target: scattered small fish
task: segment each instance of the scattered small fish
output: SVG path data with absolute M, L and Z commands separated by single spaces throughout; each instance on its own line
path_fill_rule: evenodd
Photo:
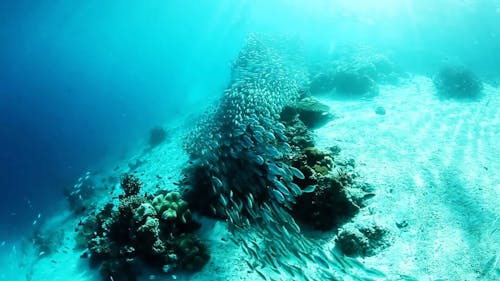
M 0 247 L 3 247 L 6 243 L 6 241 L 2 241 L 0 245 Z

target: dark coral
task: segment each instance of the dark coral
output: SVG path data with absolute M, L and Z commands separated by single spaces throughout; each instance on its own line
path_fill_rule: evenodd
M 349 69 L 344 69 L 336 72 L 333 78 L 333 84 L 335 85 L 335 89 L 337 93 L 347 96 L 362 96 L 366 94 L 373 94 L 377 92 L 377 86 L 374 80 L 367 75 L 359 72 L 360 71 Z
M 320 127 L 332 120 L 334 116 L 329 112 L 329 107 L 326 105 L 313 98 L 308 97 L 303 99 L 296 103 L 292 105 L 286 106 L 283 110 L 281 114 L 281 120 L 287 122 L 291 122 L 297 116 L 308 128 L 313 129 Z
M 371 256 L 386 248 L 391 244 L 391 240 L 389 236 L 389 231 L 385 228 L 374 223 L 362 224 L 364 225 L 350 223 L 350 224 L 345 225 L 338 235 L 337 240 L 338 245 L 344 254 L 350 256 Z
M 78 238 L 79 243 L 85 242 L 91 254 L 92 261 L 100 266 L 101 273 L 106 280 L 112 277 L 115 280 L 135 280 L 136 276 L 140 273 L 139 264 L 143 262 L 160 270 L 165 266 L 176 268 L 195 270 L 200 269 L 209 259 L 208 249 L 191 233 L 201 225 L 193 220 L 187 204 L 178 192 L 159 191 L 154 195 L 140 195 L 141 182 L 135 176 L 125 175 L 121 185 L 126 194 L 120 197 L 118 205 L 108 204 L 99 212 L 91 215 L 81 222 Z M 179 244 L 185 237 L 189 237 L 190 241 Z
M 356 48 L 348 48 L 342 53 L 338 53 L 333 57 L 325 58 L 323 63 L 312 66 L 310 70 L 312 74 L 310 88 L 311 94 L 333 94 L 334 97 L 363 97 L 369 95 L 374 95 L 378 93 L 378 84 L 391 83 L 397 82 L 404 76 L 387 57 L 372 50 L 356 50 Z
M 469 99 L 474 99 L 479 97 L 482 91 L 483 87 L 482 83 L 476 75 L 472 71 L 461 66 L 447 66 L 442 68 L 441 68 L 437 75 L 433 78 L 433 82 L 438 94 L 442 97 L 446 98 Z
M 321 151 L 314 147 L 307 147 L 293 159 L 293 165 L 301 170 L 306 177 L 301 180 L 296 178 L 296 183 L 303 188 L 311 185 L 316 187 L 312 193 L 304 193 L 298 197 L 293 209 L 293 215 L 300 221 L 309 224 L 319 230 L 329 230 L 335 227 L 338 227 L 341 222 L 354 216 L 360 208 L 351 199 L 346 191 L 350 183 L 344 183 L 337 177 L 330 173 L 333 163 L 331 156 L 328 152 Z
M 149 142 L 149 146 L 152 148 L 157 146 L 164 142 L 167 138 L 168 135 L 166 130 L 164 128 L 160 127 L 155 127 L 150 130 Z
M 175 238 L 173 242 L 173 246 L 176 253 L 179 253 L 178 258 L 178 263 L 182 269 L 190 271 L 195 271 L 199 270 L 208 262 L 209 258 L 208 252 L 205 245 L 197 238 L 191 234 L 182 234 Z
M 363 186 L 363 183 L 356 180 L 357 174 L 353 171 L 354 167 L 354 163 L 334 163 L 333 157 L 341 152 L 339 147 L 333 147 L 326 151 L 321 150 L 314 146 L 314 140 L 311 132 L 296 115 L 293 119 L 287 118 L 284 119 L 286 126 L 286 134 L 289 138 L 293 153 L 289 154 L 291 166 L 298 168 L 304 174 L 304 179 L 295 178 L 294 183 L 304 190 L 311 186 L 315 187 L 313 192 L 308 193 L 304 193 L 298 197 L 292 209 L 292 215 L 300 222 L 310 225 L 314 228 L 320 230 L 330 230 L 338 226 L 355 215 L 363 204 L 363 199 L 353 196 L 349 191 L 355 187 Z M 360 197 L 366 195 L 365 190 L 360 190 Z M 337 164 L 336 173 L 333 172 L 335 164 Z
M 123 189 L 125 198 L 126 197 L 128 197 L 132 195 L 137 195 L 139 192 L 141 187 L 141 183 L 139 179 L 133 175 L 131 174 L 125 174 L 122 179 L 121 184 L 121 188 Z

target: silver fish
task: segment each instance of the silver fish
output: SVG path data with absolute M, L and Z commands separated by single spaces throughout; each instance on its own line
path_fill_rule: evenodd
M 289 190 L 287 188 L 281 181 L 277 180 L 275 180 L 274 183 L 275 187 L 285 196 L 290 196 L 291 194 Z
M 277 190 L 273 188 L 272 193 L 273 191 L 274 196 L 278 202 L 283 203 L 281 202 L 285 202 L 285 195 L 284 197 L 282 193 Z
M 259 165 L 263 165 L 264 163 L 265 162 L 263 157 L 259 155 L 255 155 L 254 157 L 254 161 Z
M 310 186 L 306 186 L 302 191 L 304 193 L 311 193 L 315 191 L 316 187 L 316 185 L 308 185 Z
M 301 195 L 303 191 L 301 190 L 299 186 L 292 182 L 290 182 L 289 181 L 288 186 L 292 192 L 294 196 L 299 196 Z
M 212 185 L 216 187 L 217 188 L 219 188 L 223 186 L 223 184 L 221 180 L 214 176 L 212 176 L 211 179 Z
M 303 173 L 298 169 L 292 166 L 290 166 L 290 169 L 293 175 L 297 178 L 303 180 L 301 179 L 305 179 L 305 177 Z

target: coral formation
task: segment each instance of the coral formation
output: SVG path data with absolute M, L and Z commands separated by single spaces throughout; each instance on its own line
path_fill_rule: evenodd
M 345 255 L 352 256 L 372 256 L 391 245 L 391 241 L 388 229 L 371 222 L 366 224 L 354 223 L 349 223 L 343 226 L 337 238 L 337 242 L 339 247 Z
M 299 261 L 305 261 L 313 255 L 314 243 L 302 235 L 301 229 L 295 218 L 321 229 L 331 229 L 343 218 L 354 214 L 359 208 L 351 194 L 345 190 L 356 184 L 350 171 L 336 175 L 332 171 L 334 162 L 330 154 L 314 147 L 313 135 L 304 122 L 313 128 L 326 121 L 321 116 L 329 109 L 307 98 L 302 104 L 295 104 L 306 94 L 309 81 L 305 67 L 297 59 L 297 52 L 278 52 L 276 46 L 290 46 L 286 40 L 270 40 L 252 35 L 233 64 L 230 84 L 217 104 L 206 113 L 200 122 L 185 139 L 185 149 L 190 157 L 190 165 L 184 169 L 185 177 L 182 182 L 183 195 L 195 211 L 225 220 L 235 239 L 230 240 L 241 246 L 254 262 L 247 264 L 260 275 L 266 276 L 257 268 L 275 264 L 293 272 L 297 264 L 290 265 L 291 256 L 297 257 Z M 254 241 L 262 241 L 266 247 L 261 247 Z M 167 217 L 175 215 L 168 212 Z M 248 231 L 251 226 L 255 231 Z
M 329 230 L 337 226 L 345 220 L 350 218 L 356 214 L 360 207 L 350 197 L 347 190 L 353 182 L 346 182 L 342 183 L 341 179 L 330 172 L 333 166 L 333 161 L 330 154 L 324 151 L 321 151 L 314 147 L 307 147 L 293 158 L 293 165 L 299 169 L 305 175 L 305 179 L 295 179 L 296 184 L 303 189 L 309 186 L 315 186 L 314 190 L 309 193 L 304 193 L 298 198 L 293 210 L 293 215 L 300 221 L 309 224 L 315 228 L 321 230 Z
M 351 96 L 361 96 L 367 94 L 373 94 L 377 92 L 377 86 L 374 81 L 367 75 L 357 70 L 347 68 L 338 70 L 333 77 L 333 83 L 335 87 L 336 92 L 344 95 Z
M 165 141 L 167 137 L 167 132 L 164 128 L 160 127 L 155 127 L 150 130 L 149 142 L 149 146 L 152 148 L 157 146 Z
M 304 224 L 308 224 L 319 230 L 329 230 L 338 226 L 343 222 L 353 217 L 363 205 L 362 199 L 368 191 L 367 185 L 357 179 L 357 175 L 354 171 L 354 165 L 346 165 L 341 162 L 334 162 L 334 155 L 340 152 L 338 147 L 333 147 L 328 151 L 324 151 L 315 147 L 311 133 L 296 115 L 292 120 L 286 119 L 286 134 L 289 138 L 292 151 L 290 155 L 290 165 L 299 169 L 304 176 L 303 180 L 296 177 L 293 182 L 303 190 L 302 194 L 298 196 L 291 212 L 296 219 Z M 337 163 L 337 173 L 332 172 Z M 311 188 L 310 192 L 304 191 Z
M 479 98 L 483 87 L 482 83 L 476 75 L 471 71 L 462 66 L 446 66 L 441 68 L 435 77 L 433 78 L 433 82 L 438 94 L 442 97 L 448 98 L 469 99 Z
M 209 259 L 208 249 L 191 233 L 200 226 L 193 220 L 187 204 L 178 192 L 159 191 L 154 195 L 140 195 L 141 183 L 134 175 L 124 175 L 121 184 L 124 194 L 119 197 L 119 202 L 115 209 L 114 203 L 107 203 L 100 212 L 88 216 L 85 221 L 81 221 L 77 243 L 86 244 L 91 254 L 92 261 L 99 264 L 102 275 L 107 279 L 120 280 L 134 280 L 140 272 L 139 263 L 145 263 L 161 270 L 164 266 L 189 270 L 199 270 Z
M 289 122 L 293 120 L 297 116 L 307 127 L 312 129 L 320 127 L 331 120 L 333 116 L 329 111 L 329 107 L 315 99 L 310 97 L 308 97 L 301 100 L 294 104 L 286 106 L 283 110 L 280 115 L 281 120 L 285 122 Z
M 138 178 L 133 175 L 129 174 L 125 174 L 121 182 L 121 186 L 124 192 L 124 197 L 128 198 L 129 197 L 133 195 L 137 195 L 139 193 L 141 186 L 141 184 Z
M 402 75 L 396 69 L 393 63 L 385 56 L 370 50 L 358 50 L 350 48 L 344 51 L 339 51 L 336 57 L 326 59 L 326 63 L 322 63 L 311 67 L 311 80 L 310 91 L 312 94 L 335 93 L 335 97 L 357 97 L 377 94 L 378 90 L 378 84 L 382 83 L 394 83 L 398 81 Z

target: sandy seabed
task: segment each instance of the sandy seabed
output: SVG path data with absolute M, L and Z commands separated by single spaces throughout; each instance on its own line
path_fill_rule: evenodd
M 342 149 L 340 157 L 355 160 L 357 172 L 375 188 L 376 195 L 353 221 L 373 221 L 390 229 L 392 245 L 374 256 L 359 260 L 367 266 L 385 272 L 390 277 L 378 280 L 402 280 L 406 274 L 420 280 L 500 280 L 500 158 L 500 89 L 485 85 L 483 97 L 477 101 L 440 100 L 435 96 L 431 78 L 416 76 L 397 86 L 381 86 L 379 96 L 364 100 L 338 100 L 322 96 L 317 98 L 328 105 L 336 118 L 315 132 L 317 147 L 324 148 L 337 145 Z M 81 281 L 100 280 L 97 270 L 89 268 L 88 260 L 80 258 L 82 250 L 75 250 L 74 238 L 76 222 L 69 211 L 63 209 L 56 216 L 45 219 L 44 228 L 61 229 L 62 247 L 52 254 L 38 253 L 28 239 L 21 238 L 17 241 L 7 241 L 0 246 L 0 280 L 55 281 Z M 211 259 L 201 272 L 190 275 L 142 276 L 143 280 L 226 280 L 261 280 L 244 263 L 245 256 L 241 249 L 230 242 L 225 223 L 203 219 L 202 236 L 208 243 L 212 255 Z M 127 172 L 127 163 L 140 159 L 145 162 L 136 170 L 146 189 L 154 189 L 157 184 L 168 189 L 176 189 L 172 183 L 181 178 L 181 170 L 188 158 L 182 148 L 181 136 L 184 132 L 181 120 L 170 142 L 145 153 L 141 151 L 118 164 L 119 170 L 112 168 L 101 177 Z M 376 114 L 375 109 L 380 106 L 386 110 L 385 116 Z M 284 275 L 283 280 L 292 280 Z

